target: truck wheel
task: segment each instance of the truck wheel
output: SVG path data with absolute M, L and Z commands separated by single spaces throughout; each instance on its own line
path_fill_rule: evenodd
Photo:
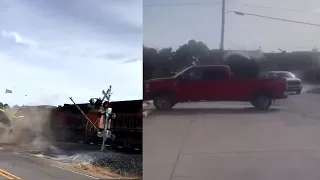
M 258 97 L 257 95 L 253 101 L 251 101 L 251 103 L 252 105 L 257 108 L 261 110 L 266 110 L 270 108 L 268 107 L 270 107 L 272 103 L 272 99 L 268 96 L 264 95 L 258 95 Z
M 172 99 L 170 95 L 162 95 L 155 97 L 153 101 L 154 103 L 154 107 L 155 105 L 156 109 L 163 110 L 167 110 L 172 109 L 172 108 L 175 104 Z
M 256 107 L 256 103 L 255 100 L 252 100 L 251 102 L 252 106 Z
M 296 90 L 296 94 L 301 94 L 302 90 L 298 90 L 297 92 Z

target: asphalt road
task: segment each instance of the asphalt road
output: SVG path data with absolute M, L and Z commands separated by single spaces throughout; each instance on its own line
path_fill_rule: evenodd
M 70 170 L 46 160 L 42 159 L 25 156 L 18 153 L 10 152 L 0 152 L 0 179 L 13 179 L 34 180 L 38 179 L 45 180 L 51 180 L 55 179 L 66 180 L 79 180 L 97 179 L 97 178 L 80 173 L 76 172 L 77 171 Z
M 304 180 L 319 180 L 320 174 L 320 95 L 310 94 L 301 94 L 303 95 L 292 96 L 288 99 L 275 102 L 273 107 L 267 112 L 257 111 L 245 103 L 199 103 L 179 104 L 170 112 L 155 112 L 144 120 L 144 149 L 143 153 L 144 167 L 144 180 L 210 180 L 214 179 L 221 180 Z

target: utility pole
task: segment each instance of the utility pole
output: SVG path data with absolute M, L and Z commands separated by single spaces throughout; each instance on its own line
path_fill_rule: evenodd
M 225 23 L 225 0 L 222 0 L 222 4 L 221 17 L 221 29 L 220 44 L 220 53 L 221 57 L 220 59 L 220 63 L 223 63 L 224 49 L 224 39 Z
M 224 34 L 225 18 L 225 0 L 222 0 L 222 4 L 221 17 L 222 15 L 221 22 L 221 31 L 220 48 L 222 54 L 224 50 Z

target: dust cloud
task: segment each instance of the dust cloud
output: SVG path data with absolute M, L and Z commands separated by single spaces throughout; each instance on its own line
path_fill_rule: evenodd
M 51 128 L 51 123 L 53 112 L 56 107 L 46 106 L 26 106 L 18 110 L 16 114 L 18 116 L 25 116 L 22 118 L 15 118 L 9 115 L 8 116 L 11 122 L 11 126 L 5 125 L 0 123 L 1 134 L 0 135 L 0 144 L 25 145 L 31 145 L 38 149 L 43 149 L 47 148 L 50 144 L 49 142 L 53 139 L 53 136 Z
M 320 94 L 320 85 L 316 84 L 309 84 L 305 83 L 303 84 L 302 93 L 311 93 Z

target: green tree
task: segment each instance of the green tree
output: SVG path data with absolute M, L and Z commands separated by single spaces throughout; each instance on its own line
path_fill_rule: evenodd
M 239 54 L 233 54 L 226 59 L 222 58 L 224 54 L 218 49 L 209 49 L 206 44 L 200 41 L 190 40 L 185 44 L 181 45 L 178 49 L 174 50 L 171 47 L 159 49 L 143 46 L 143 76 L 144 80 L 163 77 L 170 76 L 172 72 L 176 72 L 192 65 L 195 56 L 199 61 L 199 63 L 208 65 L 215 64 L 224 64 L 229 66 L 235 77 L 250 78 L 257 77 L 260 73 L 260 71 L 282 70 L 287 71 L 303 71 L 303 74 L 306 74 L 304 80 L 309 79 L 313 81 L 320 81 L 320 68 L 319 62 L 320 54 L 317 47 L 308 52 L 293 52 L 291 53 L 278 49 L 282 52 L 276 53 L 262 53 L 263 60 L 256 57 L 245 57 Z
M 191 66 L 194 59 L 193 57 L 197 57 L 201 63 L 209 60 L 210 58 L 211 52 L 207 46 L 201 41 L 189 40 L 187 43 L 181 46 L 176 50 L 174 51 L 171 47 L 158 50 L 157 49 L 144 46 L 143 49 L 143 61 L 144 79 L 156 78 L 170 76 L 173 74 L 171 73 L 186 67 Z
M 7 104 L 4 104 L 3 107 L 5 109 L 9 109 L 11 107 Z
M 177 68 L 182 69 L 192 65 L 193 60 L 194 61 L 193 57 L 197 57 L 199 60 L 201 64 L 202 64 L 204 60 L 207 60 L 210 54 L 210 51 L 206 44 L 202 43 L 204 42 L 198 41 L 198 42 L 194 40 L 189 40 L 188 43 L 181 46 L 175 51 L 173 58 L 174 63 Z

